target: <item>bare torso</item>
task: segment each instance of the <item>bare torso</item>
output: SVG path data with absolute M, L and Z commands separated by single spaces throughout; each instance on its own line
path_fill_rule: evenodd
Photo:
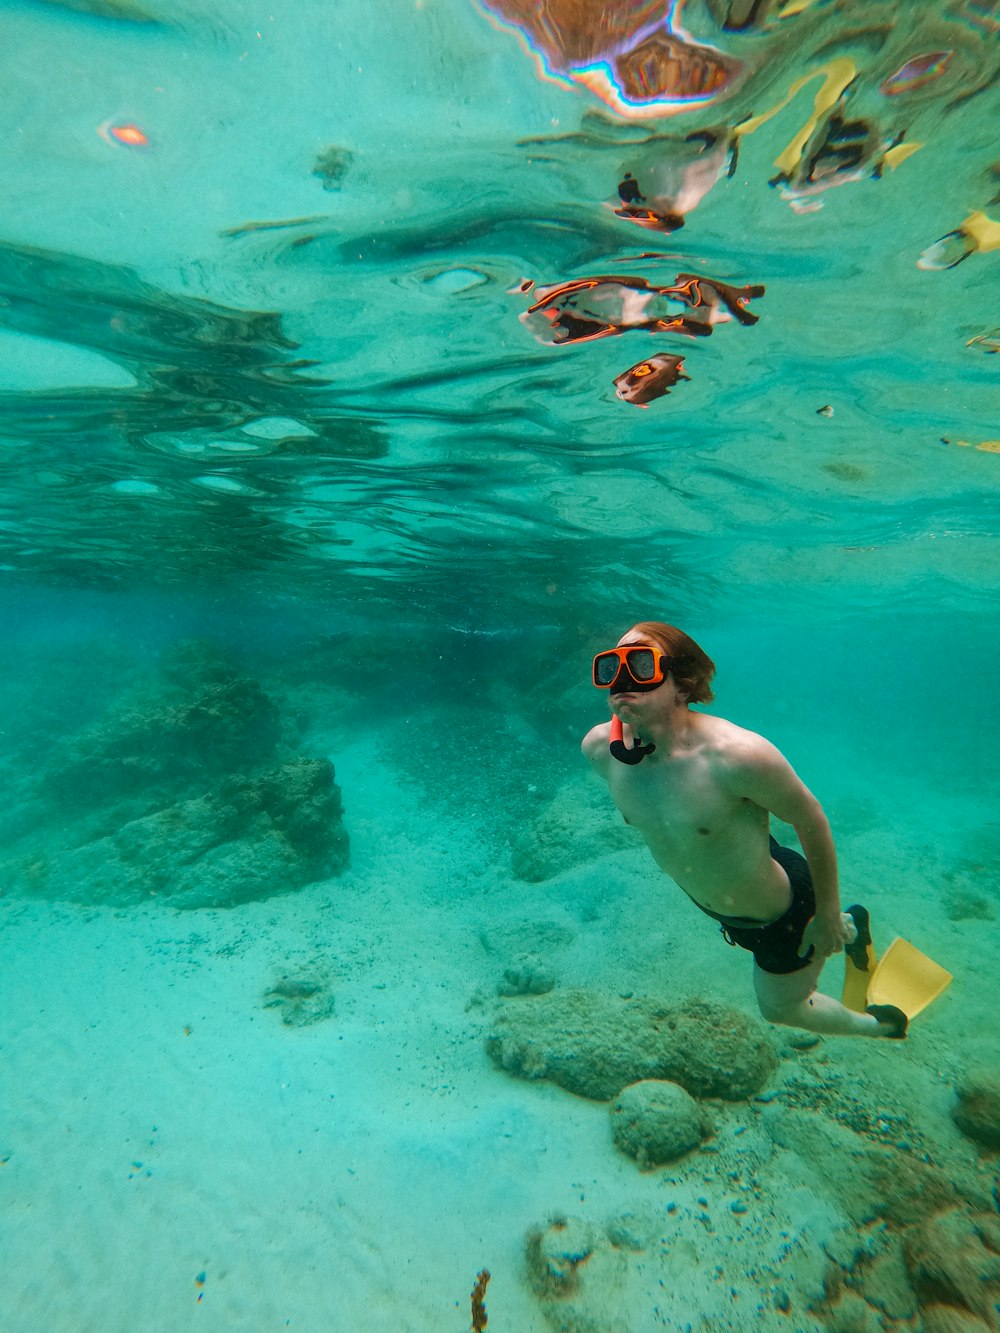
M 688 735 L 668 753 L 661 746 L 638 765 L 622 765 L 608 752 L 608 725 L 594 728 L 583 745 L 586 753 L 608 784 L 613 801 L 627 822 L 642 835 L 658 865 L 701 905 L 718 914 L 767 921 L 777 918 L 789 907 L 790 891 L 786 874 L 770 855 L 768 810 L 737 793 L 731 775 L 757 748 L 769 745 L 761 738 L 718 717 L 693 713 Z

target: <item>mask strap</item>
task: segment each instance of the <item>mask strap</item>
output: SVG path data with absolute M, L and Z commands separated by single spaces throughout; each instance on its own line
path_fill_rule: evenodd
M 622 720 L 616 715 L 612 715 L 610 730 L 610 751 L 613 757 L 623 763 L 630 765 L 638 764 L 648 754 L 652 753 L 655 749 L 655 745 L 651 743 L 644 745 L 639 743 L 638 737 L 631 750 L 624 742 Z

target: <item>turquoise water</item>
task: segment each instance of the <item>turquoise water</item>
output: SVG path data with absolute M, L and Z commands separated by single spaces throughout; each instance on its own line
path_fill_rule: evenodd
M 995 1065 L 998 575 L 1000 196 L 996 139 L 1000 14 L 991 3 L 533 4 L 433 0 L 249 5 L 231 0 L 15 0 L 5 7 L 4 220 L 0 232 L 0 599 L 4 615 L 4 1093 L 2 1333 L 388 1328 L 453 1333 L 470 1326 L 469 1290 L 485 1266 L 490 1330 L 652 1333 L 652 1329 L 996 1329 L 996 1155 L 958 1133 L 949 1111 L 969 1070 Z M 550 970 L 560 992 L 709 999 L 754 1014 L 749 972 L 623 835 L 581 773 L 578 738 L 605 714 L 589 683 L 590 656 L 645 617 L 683 625 L 717 661 L 717 712 L 774 740 L 826 807 L 838 842 L 846 900 L 871 903 L 880 948 L 902 933 L 956 974 L 907 1042 L 789 1046 L 779 1029 L 773 1100 L 715 1106 L 714 1145 L 646 1174 L 612 1147 L 605 1106 L 499 1070 L 484 1052 L 506 971 Z M 854 1209 L 828 1183 L 847 1156 L 874 1197 L 892 1193 L 868 1158 L 926 1199 L 952 1181 L 920 1235 L 905 1202 Z M 589 1255 L 565 1290 L 538 1277 L 555 1216 Z M 615 379 L 663 368 L 662 391 L 644 407 L 616 393 Z M 936 1230 L 944 1216 L 974 1252 L 964 1272 Z M 749 1221 L 731 1207 L 737 1184 L 754 1198 Z

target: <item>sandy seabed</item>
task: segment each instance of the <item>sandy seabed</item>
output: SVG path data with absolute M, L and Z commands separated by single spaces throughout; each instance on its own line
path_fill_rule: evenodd
M 480 1268 L 493 1274 L 487 1294 L 490 1333 L 542 1333 L 550 1328 L 526 1277 L 525 1233 L 561 1215 L 603 1226 L 609 1218 L 662 1219 L 664 1242 L 630 1269 L 622 1314 L 630 1329 L 821 1329 L 806 1309 L 822 1290 L 823 1240 L 843 1222 L 794 1153 L 762 1149 L 759 1122 L 769 1102 L 744 1103 L 704 1147 L 672 1167 L 644 1173 L 612 1147 L 607 1107 L 497 1071 L 482 1048 L 509 929 L 563 940 L 547 959 L 563 984 L 684 999 L 699 994 L 753 1011 L 748 955 L 735 951 L 653 871 L 640 847 L 537 885 L 517 881 L 492 842 L 458 819 L 428 821 L 420 791 L 393 778 L 367 742 L 336 755 L 352 846 L 351 869 L 340 878 L 232 910 L 108 909 L 4 899 L 1 1177 L 4 1280 L 0 1311 L 2 1333 L 180 1333 L 187 1330 L 410 1330 L 414 1333 L 461 1333 L 470 1326 L 469 1293 Z M 913 861 L 925 825 L 899 785 L 891 840 L 858 813 L 840 840 L 845 881 L 865 870 L 869 902 L 879 944 L 902 932 L 962 975 L 901 1043 L 829 1040 L 802 1050 L 771 1029 L 782 1063 L 775 1086 L 796 1090 L 793 1101 L 849 1110 L 924 1129 L 937 1150 L 974 1158 L 948 1118 L 957 1072 L 988 1052 L 993 983 L 985 970 L 964 970 L 989 922 L 948 916 L 931 860 Z M 334 1012 L 309 1026 L 288 1025 L 266 995 L 284 977 L 307 978 L 328 989 Z M 966 837 L 956 817 L 932 851 L 946 867 Z M 841 964 L 832 961 L 825 988 L 838 990 Z

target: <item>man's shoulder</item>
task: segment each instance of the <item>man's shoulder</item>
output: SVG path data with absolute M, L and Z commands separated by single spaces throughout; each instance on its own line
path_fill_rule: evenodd
M 772 742 L 761 735 L 715 715 L 701 714 L 704 724 L 702 735 L 713 755 L 721 764 L 734 767 L 766 764 L 782 756 Z
M 610 722 L 604 722 L 593 727 L 583 738 L 581 744 L 581 749 L 585 757 L 592 762 L 596 763 L 602 759 L 608 752 L 610 736 Z

